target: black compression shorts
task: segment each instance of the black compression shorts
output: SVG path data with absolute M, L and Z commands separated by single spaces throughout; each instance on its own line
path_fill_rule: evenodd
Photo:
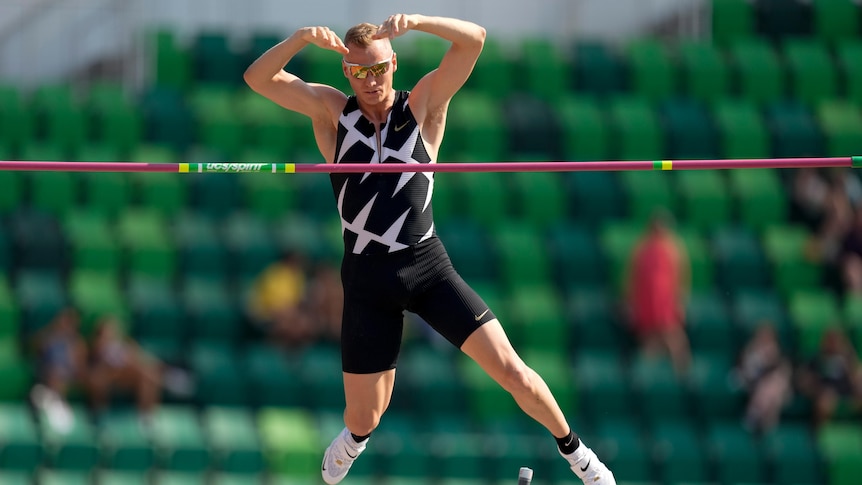
M 344 292 L 344 308 L 341 333 L 342 365 L 344 372 L 360 374 L 374 373 L 395 368 L 401 343 L 405 309 L 415 313 L 456 347 L 460 347 L 477 328 L 496 317 L 481 298 L 464 281 L 454 269 L 445 248 L 436 236 L 416 245 L 393 253 L 369 255 L 345 254 L 341 269 Z

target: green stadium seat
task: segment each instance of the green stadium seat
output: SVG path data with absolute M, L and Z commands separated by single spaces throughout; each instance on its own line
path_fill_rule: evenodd
M 155 465 L 155 456 L 153 448 L 150 443 L 150 438 L 141 425 L 138 413 L 129 409 L 110 410 L 101 420 L 99 427 L 99 448 L 102 453 L 102 464 L 107 468 L 118 471 L 141 473 L 148 471 Z
M 122 326 L 127 327 L 130 313 L 121 285 L 118 275 L 87 270 L 76 270 L 69 275 L 68 289 L 72 304 L 78 309 L 81 315 L 81 330 L 84 335 L 89 335 L 101 318 L 108 317 L 116 318 Z
M 771 153 L 771 146 L 768 132 L 762 116 L 753 103 L 738 99 L 725 98 L 716 102 L 713 113 L 721 141 L 722 154 L 726 158 L 738 159 L 743 158 L 768 158 Z
M 485 476 L 493 483 L 505 483 L 512 480 L 514 476 L 513 470 L 517 470 L 526 463 L 539 463 L 543 456 L 547 456 L 542 445 L 548 446 L 547 435 L 538 435 L 532 432 L 533 428 L 523 425 L 524 419 L 513 418 L 484 426 L 481 430 L 487 443 L 494 444 L 486 450 L 486 463 Z
M 607 95 L 623 91 L 628 88 L 628 77 L 625 62 L 611 44 L 606 42 L 586 40 L 579 40 L 574 44 L 571 65 L 571 77 L 570 86 L 576 91 L 598 96 Z
M 188 197 L 185 179 L 172 173 L 140 173 L 133 178 L 134 197 L 144 208 L 157 211 L 165 217 L 173 216 L 185 208 Z M 131 156 L 132 161 L 144 163 L 170 163 L 175 162 L 176 158 L 174 153 L 169 147 L 147 144 L 143 144 L 138 146 Z
M 636 420 L 620 416 L 620 417 L 600 419 L 595 426 L 595 438 L 590 441 L 596 444 L 591 445 L 602 458 L 603 462 L 613 471 L 615 478 L 619 483 L 628 483 L 628 481 L 644 480 L 653 477 L 653 471 L 649 447 L 642 431 Z
M 438 159 L 442 161 L 501 161 L 509 151 L 509 143 L 503 116 L 502 108 L 496 99 L 485 93 L 473 93 L 466 91 L 459 94 L 459 103 L 453 103 L 449 110 L 447 125 L 448 136 Z
M 66 156 L 73 156 L 87 138 L 87 119 L 85 110 L 81 107 L 75 94 L 70 86 L 49 84 L 38 87 L 33 93 L 30 99 L 29 107 L 36 114 L 37 131 L 42 133 L 46 142 L 58 148 Z
M 707 446 L 711 453 L 720 483 L 756 483 L 765 481 L 767 477 L 765 462 L 762 449 L 753 434 L 736 421 L 730 422 L 718 421 L 709 425 L 706 434 Z
M 41 171 L 29 173 L 30 185 L 30 202 L 33 208 L 57 216 L 63 216 L 77 204 L 80 198 L 80 175 L 67 172 L 57 172 Z
M 424 484 L 433 476 L 435 464 L 430 458 L 427 447 L 423 446 L 415 437 L 424 435 L 424 430 L 420 429 L 426 422 L 408 414 L 390 412 L 386 414 L 374 434 L 374 441 L 366 450 L 370 459 L 366 465 L 361 465 L 361 461 L 356 461 L 356 466 L 372 466 L 381 477 L 388 477 L 389 481 L 399 483 Z M 325 436 L 323 446 L 327 445 L 333 436 Z
M 23 95 L 18 87 L 4 83 L 0 83 L 0 144 L 4 145 L 13 150 L 17 150 L 21 146 L 27 144 L 33 136 L 35 127 L 33 114 L 28 108 Z
M 761 37 L 768 40 L 779 41 L 800 37 L 811 36 L 811 22 L 812 14 L 809 2 L 778 0 L 759 0 L 754 6 L 758 21 L 757 30 Z
M 195 135 L 195 118 L 182 91 L 176 88 L 163 85 L 156 85 L 142 95 L 139 104 L 144 120 L 144 139 L 151 143 L 168 146 L 176 150 L 185 150 L 193 142 Z
M 188 472 L 203 472 L 209 468 L 212 457 L 197 413 L 193 408 L 179 405 L 163 405 L 155 412 L 151 429 L 153 444 L 161 468 L 166 470 Z
M 462 415 L 438 415 L 434 414 L 426 425 L 425 443 L 429 449 L 430 458 L 434 464 L 432 476 L 437 477 L 441 480 L 462 480 L 477 481 L 485 478 L 485 461 L 482 436 L 469 426 L 467 417 Z
M 137 473 L 125 471 L 116 471 L 104 469 L 99 469 L 95 474 L 98 485 L 150 485 L 150 476 L 146 474 Z
M 857 106 L 862 106 L 862 42 L 857 39 L 849 39 L 838 44 L 836 48 L 836 61 L 840 73 L 841 85 L 843 86 L 842 93 L 845 97 Z
M 250 402 L 245 382 L 245 377 L 238 363 L 237 353 L 229 342 L 210 343 L 206 342 L 195 342 L 188 351 L 188 358 L 195 377 L 196 400 L 202 406 L 245 406 Z
M 718 292 L 709 290 L 695 290 L 688 299 L 686 313 L 686 329 L 694 352 L 722 352 L 729 355 L 734 353 L 736 345 L 736 336 L 726 303 Z
M 817 117 L 819 121 L 819 126 L 823 129 L 825 140 L 826 156 L 841 157 L 852 156 L 857 153 L 862 153 L 862 116 L 862 112 L 854 106 L 838 101 L 827 101 L 820 105 L 817 112 Z
M 93 172 L 82 174 L 83 207 L 89 210 L 100 213 L 109 217 L 115 217 L 129 206 L 131 201 L 131 178 L 129 174 L 121 173 L 97 173 Z
M 527 224 L 520 222 L 510 222 L 501 225 L 493 235 L 494 253 L 498 255 L 498 266 L 502 284 L 509 289 L 525 286 L 543 285 L 551 281 L 551 271 L 549 258 L 544 249 L 544 244 L 540 234 Z
M 665 210 L 676 214 L 677 205 L 669 174 L 657 171 L 624 171 L 619 174 L 626 198 L 628 207 L 627 214 L 632 222 L 645 223 L 659 210 Z
M 332 223 L 337 225 L 337 238 L 333 240 L 326 232 L 331 226 L 325 221 L 310 214 L 298 211 L 287 214 L 273 226 L 275 240 L 281 252 L 290 251 L 298 252 L 313 260 L 328 260 L 341 256 L 342 245 L 340 221 L 336 217 Z
M 43 445 L 38 434 L 37 426 L 27 406 L 23 404 L 3 403 L 0 407 L 0 442 L 0 468 L 7 471 L 19 470 L 28 471 L 35 469 L 43 462 Z
M 563 180 L 569 200 L 570 217 L 591 226 L 596 226 L 609 220 L 619 219 L 624 216 L 627 209 L 618 174 L 601 171 L 592 172 L 570 172 L 562 174 Z
M 474 220 L 467 218 L 461 218 L 441 224 L 437 227 L 437 232 L 446 248 L 454 267 L 466 281 L 486 280 L 494 278 L 498 273 L 497 262 L 493 253 L 488 250 L 489 246 L 488 235 Z
M 576 376 L 571 368 L 570 359 L 567 353 L 556 354 L 541 348 L 531 348 L 527 347 L 523 353 L 525 362 L 540 375 L 541 375 L 552 392 L 561 408 L 565 410 L 576 410 L 579 397 L 572 385 Z
M 688 385 L 698 420 L 703 423 L 713 423 L 719 420 L 737 420 L 742 416 L 746 398 L 744 392 L 732 385 L 729 376 L 732 370 L 734 362 L 734 352 L 726 349 L 718 350 L 695 350 L 688 377 Z
M 737 92 L 746 100 L 757 103 L 771 102 L 783 98 L 785 82 L 777 54 L 773 48 L 766 40 L 752 37 L 732 43 L 729 49 L 729 56 L 736 82 Z
M 515 79 L 518 88 L 548 102 L 555 102 L 559 93 L 565 91 L 568 84 L 568 75 L 569 67 L 561 48 L 550 38 L 527 36 L 520 40 L 517 63 L 524 68 Z
M 695 229 L 703 231 L 708 231 L 728 223 L 731 217 L 731 199 L 727 185 L 726 179 L 722 173 L 715 171 L 705 171 L 682 171 L 676 175 L 676 183 L 681 207 L 684 213 L 682 217 L 686 225 Z
M 116 152 L 124 155 L 130 153 L 141 143 L 143 134 L 143 118 L 121 84 L 107 83 L 92 84 L 88 92 L 85 106 L 92 120 L 91 129 L 91 138 L 109 147 Z
M 334 87 L 346 93 L 350 88 L 348 80 L 345 78 L 342 70 L 341 61 L 342 56 L 336 52 L 323 49 L 306 49 L 301 52 L 306 71 L 305 81 L 326 84 Z M 401 82 L 400 76 L 398 81 Z
M 25 400 L 33 381 L 33 374 L 32 363 L 29 358 L 21 355 L 17 336 L 15 337 L 0 337 L 0 348 L 4 352 L 0 359 L 0 375 L 4 376 L 0 384 L 0 401 L 21 402 Z M 4 439 L 0 434 L 0 444 Z
M 642 234 L 643 225 L 633 221 L 610 222 L 602 226 L 599 235 L 600 247 L 604 249 L 606 261 L 608 262 L 612 286 L 611 287 L 614 294 L 621 295 L 626 281 L 628 268 L 631 256 Z
M 33 485 L 31 473 L 23 471 L 5 471 L 0 471 L 0 482 L 9 485 Z
M 193 174 L 189 177 L 190 199 L 195 210 L 213 217 L 222 217 L 241 208 L 241 190 L 236 176 L 229 174 L 207 173 L 205 174 Z
M 712 37 L 719 46 L 727 46 L 739 40 L 746 39 L 755 35 L 754 33 L 756 21 L 752 4 L 745 0 L 712 0 Z
M 216 222 L 210 217 L 199 212 L 191 211 L 186 211 L 176 217 L 172 228 L 173 232 L 173 242 L 177 251 L 181 273 L 186 276 L 224 278 L 228 273 L 228 253 Z
M 567 96 L 563 95 L 554 105 L 562 134 L 561 154 L 565 160 L 582 161 L 599 161 L 608 159 L 608 154 L 610 150 L 610 134 L 603 114 L 594 99 L 583 96 Z
M 20 316 L 19 303 L 15 298 L 13 294 L 9 283 L 4 273 L 0 270 L 0 341 L 7 339 L 14 339 L 19 336 L 20 326 Z
M 819 156 L 823 154 L 823 142 L 822 135 L 812 111 L 798 101 L 786 101 L 768 105 L 765 110 L 765 117 L 771 137 L 774 157 L 782 158 L 787 157 L 802 157 Z
M 117 275 L 120 271 L 120 246 L 107 219 L 98 214 L 87 211 L 74 211 L 63 221 L 65 233 L 72 251 L 71 260 L 72 265 L 75 269 L 82 270 L 95 271 Z
M 508 136 L 509 148 L 507 155 L 518 161 L 544 161 L 558 158 L 561 154 L 561 140 L 562 130 L 551 103 L 542 99 L 531 93 L 516 93 L 509 97 L 504 104 L 503 113 Z
M 704 231 L 699 231 L 687 226 L 679 226 L 677 230 L 677 236 L 679 241 L 684 247 L 688 260 L 690 281 L 688 283 L 691 290 L 698 291 L 707 291 L 712 289 L 715 283 L 714 268 L 714 264 L 707 240 L 703 235 Z
M 458 414 L 464 410 L 466 401 L 463 388 L 459 381 L 453 377 L 457 376 L 457 369 L 451 355 L 426 345 L 418 345 L 412 348 L 403 350 L 399 358 L 398 374 L 400 381 L 398 392 L 407 397 L 407 405 L 411 410 L 424 415 L 445 414 Z
M 841 322 L 841 314 L 837 297 L 831 291 L 822 289 L 811 289 L 793 292 L 789 298 L 788 308 L 790 319 L 796 333 L 798 355 L 803 359 L 812 356 L 819 350 L 823 334 L 831 327 L 838 326 Z
M 492 36 L 486 37 L 482 52 L 465 86 L 466 89 L 473 90 L 489 94 L 498 99 L 505 99 L 515 90 L 515 80 L 516 72 L 514 68 L 514 61 L 509 54 L 508 41 Z
M 655 423 L 651 430 L 651 440 L 655 466 L 657 467 L 664 483 L 704 483 L 709 479 L 708 467 L 708 452 L 704 447 L 700 437 L 691 422 L 683 420 L 666 420 Z
M 774 482 L 779 485 L 787 485 L 799 483 L 819 483 L 824 475 L 822 458 L 817 448 L 817 443 L 811 431 L 804 425 L 797 423 L 782 423 L 763 437 L 761 445 L 770 465 Z
M 787 220 L 788 204 L 787 197 L 777 171 L 765 169 L 748 169 L 746 170 L 733 170 L 729 172 L 729 188 L 736 205 L 735 212 L 738 220 L 745 229 L 760 232 L 770 226 L 782 224 Z
M 180 290 L 186 323 L 192 338 L 197 341 L 220 342 L 233 342 L 243 331 L 237 299 L 229 289 L 225 281 L 212 278 L 190 277 L 184 280 Z
M 862 462 L 858 458 L 862 453 L 862 430 L 857 423 L 830 423 L 821 427 L 817 432 L 816 440 L 820 451 L 825 459 L 830 485 L 850 485 L 856 483 L 862 474 Z
M 727 95 L 730 90 L 730 71 L 720 49 L 713 44 L 701 41 L 686 41 L 679 44 L 677 49 L 680 81 L 684 86 L 684 92 L 690 97 L 708 105 L 712 105 Z
M 167 341 L 178 345 L 182 343 L 186 336 L 186 328 L 178 299 L 171 285 L 166 281 L 156 278 L 136 276 L 129 278 L 126 296 L 131 316 L 131 333 L 136 339 Z
M 677 78 L 671 57 L 665 45 L 655 40 L 645 38 L 633 41 L 627 46 L 627 56 L 629 71 L 630 90 L 637 96 L 653 102 L 661 101 L 673 95 L 677 88 L 676 84 Z
M 288 155 L 292 154 L 291 149 L 302 143 L 294 121 L 302 118 L 292 116 L 290 112 L 255 92 L 250 90 L 243 90 L 234 94 L 235 115 L 242 125 L 244 131 L 243 138 L 250 148 L 264 151 L 278 157 L 271 162 L 282 162 Z
M 319 343 L 305 347 L 297 356 L 296 368 L 303 391 L 303 402 L 306 407 L 319 410 L 339 412 L 343 411 L 345 405 L 341 362 L 339 349 L 326 343 Z
M 607 280 L 607 270 L 601 249 L 595 236 L 585 225 L 561 221 L 552 226 L 546 234 L 546 240 L 554 281 L 565 289 L 603 286 Z
M 207 477 L 203 473 L 193 472 L 167 471 L 158 471 L 153 474 L 153 483 L 157 485 L 206 485 L 208 481 Z
M 166 279 L 171 279 L 175 273 L 176 256 L 175 249 L 169 238 L 167 224 L 157 211 L 146 209 L 136 209 L 123 212 L 117 222 L 116 231 L 124 250 L 124 265 L 130 273 L 145 275 Z
M 716 264 L 718 283 L 726 290 L 743 291 L 747 289 L 765 288 L 770 282 L 768 269 L 764 254 L 759 242 L 751 231 L 740 227 L 727 226 L 717 230 L 712 237 L 711 244 Z
M 764 324 L 770 324 L 776 329 L 785 352 L 788 353 L 793 339 L 792 330 L 783 301 L 774 292 L 767 290 L 757 290 L 753 291 L 740 291 L 731 294 L 731 309 L 734 321 L 739 331 L 741 340 L 746 341 L 751 337 L 756 329 Z
M 96 434 L 86 409 L 76 404 L 72 409 L 74 420 L 71 429 L 67 431 L 56 430 L 43 415 L 39 415 L 39 425 L 42 442 L 46 449 L 47 461 L 51 467 L 56 469 L 86 472 L 98 465 L 100 456 Z
M 666 138 L 666 148 L 668 156 L 673 159 L 708 159 L 718 157 L 718 135 L 711 118 L 703 105 L 696 101 L 689 99 L 674 99 L 663 102 L 658 109 L 662 119 Z
M 262 453 L 260 440 L 255 423 L 255 417 L 250 409 L 243 408 L 208 407 L 202 411 L 202 422 L 207 441 L 213 455 L 214 468 L 223 473 L 253 475 L 263 472 L 265 466 Z
M 591 349 L 613 351 L 620 349 L 625 339 L 621 322 L 616 312 L 614 295 L 601 286 L 591 288 L 574 288 L 567 293 L 565 298 L 568 323 L 571 327 L 572 345 L 580 349 Z
M 662 160 L 665 150 L 659 117 L 645 99 L 619 96 L 609 101 L 609 125 L 614 137 L 617 141 L 615 149 L 611 153 L 612 158 L 624 160 Z
M 855 38 L 860 34 L 859 6 L 851 0 L 824 0 L 811 3 L 812 10 L 813 34 L 819 40 L 833 45 L 836 43 Z
M 243 148 L 244 127 L 241 120 L 236 115 L 233 104 L 233 92 L 226 88 L 209 84 L 201 84 L 190 95 L 190 103 L 196 122 L 196 140 L 202 143 L 219 156 L 233 160 L 237 159 Z
M 676 374 L 669 359 L 662 356 L 652 357 L 639 354 L 633 357 L 629 368 L 632 390 L 637 399 L 639 411 L 648 422 L 676 417 L 685 417 L 689 414 L 686 390 L 681 377 Z
M 257 415 L 257 425 L 268 469 L 284 478 L 295 479 L 312 479 L 319 480 L 321 453 L 319 444 L 323 438 L 319 433 L 317 425 L 313 417 L 308 411 L 298 408 L 272 408 L 268 407 L 260 410 Z
M 246 383 L 251 401 L 251 405 L 261 407 L 297 407 L 302 405 L 303 401 L 302 397 L 304 393 L 298 378 L 298 374 L 287 354 L 281 349 L 271 345 L 260 344 L 246 346 L 243 359 L 243 372 L 247 379 Z
M 294 179 L 285 179 L 273 174 L 245 174 L 238 179 L 241 192 L 242 204 L 249 211 L 265 221 L 272 222 L 278 220 L 296 208 L 298 195 Z M 252 154 L 242 159 L 256 161 L 278 163 L 278 159 L 265 159 Z
M 268 482 L 259 474 L 238 474 L 218 473 L 220 474 L 215 474 L 210 477 L 210 485 L 263 485 Z
M 837 91 L 837 72 L 831 57 L 824 44 L 817 40 L 788 40 L 783 45 L 784 57 L 790 76 L 791 91 L 796 100 L 810 104 L 815 104 L 825 100 L 835 98 Z
M 24 203 L 23 192 L 24 194 L 24 179 L 23 175 L 17 172 L 9 171 L 5 171 L 0 174 L 0 215 L 5 215 Z M 5 159 L 12 159 L 9 153 L 4 151 L 0 144 L 0 155 Z
M 39 485 L 90 485 L 92 480 L 90 471 L 67 471 L 48 469 L 42 469 L 36 473 Z
M 519 208 L 517 216 L 526 221 L 538 230 L 543 230 L 555 223 L 566 218 L 567 207 L 566 194 L 564 188 L 562 178 L 559 174 L 547 172 L 515 172 L 509 178 L 512 196 L 514 200 L 515 207 Z
M 226 219 L 221 227 L 221 235 L 228 253 L 229 262 L 233 264 L 228 268 L 236 276 L 243 279 L 250 279 L 255 277 L 279 257 L 277 245 L 273 242 L 269 226 L 261 219 L 253 214 L 246 212 L 237 212 Z
M 570 347 L 570 334 L 560 297 L 549 281 L 544 284 L 539 283 L 529 286 L 514 286 L 509 294 L 509 309 L 511 313 L 512 324 L 509 328 L 512 334 L 512 340 L 518 343 L 524 351 L 543 351 L 555 356 L 565 355 Z
M 66 287 L 57 272 L 53 272 L 25 270 L 20 272 L 16 277 L 14 294 L 21 312 L 21 322 L 24 335 L 28 335 L 49 323 L 59 311 L 67 305 L 68 301 Z
M 196 82 L 235 86 L 241 82 L 243 71 L 246 66 L 242 65 L 241 58 L 231 44 L 230 36 L 224 31 L 212 29 L 207 29 L 198 33 L 192 41 L 191 50 L 192 65 L 193 69 L 192 76 Z
M 174 31 L 169 28 L 160 28 L 148 34 L 147 39 L 155 58 L 151 61 L 154 69 L 156 85 L 181 89 L 186 88 L 192 79 L 192 61 L 190 53 L 177 41 Z
M 821 266 L 807 256 L 812 237 L 804 227 L 793 225 L 778 225 L 766 228 L 763 237 L 763 245 L 768 260 L 772 267 L 773 279 L 779 291 L 787 297 L 792 291 L 813 289 L 821 284 Z

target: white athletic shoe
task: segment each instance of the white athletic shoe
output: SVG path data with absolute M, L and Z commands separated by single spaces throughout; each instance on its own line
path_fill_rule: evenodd
M 615 479 L 611 471 L 600 461 L 595 453 L 582 442 L 579 447 L 571 454 L 567 455 L 560 452 L 561 456 L 568 462 L 572 471 L 582 480 L 585 485 L 616 485 Z
M 347 474 L 353 462 L 366 447 L 368 438 L 361 443 L 356 443 L 346 427 L 332 442 L 325 452 L 321 468 L 323 480 L 328 484 L 333 485 L 339 483 Z

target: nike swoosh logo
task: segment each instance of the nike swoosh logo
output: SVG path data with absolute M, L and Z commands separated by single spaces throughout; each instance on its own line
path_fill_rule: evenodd
M 489 309 L 486 309 L 484 312 L 477 316 L 474 316 L 475 320 L 476 321 L 480 321 L 489 311 Z
M 395 126 L 394 129 L 395 132 L 399 132 L 400 131 L 410 124 L 410 121 L 408 121 L 403 124 L 399 126 Z
M 358 454 L 356 455 L 352 455 L 346 450 L 345 449 L 345 454 L 347 454 L 351 459 L 355 459 Z
M 568 441 L 564 446 L 570 446 L 572 443 L 574 438 L 573 434 Z
M 591 462 L 591 458 L 585 466 L 580 468 L 581 471 L 584 472 L 588 469 Z

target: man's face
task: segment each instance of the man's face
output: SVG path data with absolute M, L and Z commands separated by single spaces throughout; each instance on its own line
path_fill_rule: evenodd
M 350 52 L 345 56 L 342 65 L 344 73 L 356 95 L 365 103 L 375 104 L 385 101 L 392 89 L 393 74 L 397 67 L 396 57 L 387 38 L 372 42 L 368 47 L 353 45 L 348 46 Z

